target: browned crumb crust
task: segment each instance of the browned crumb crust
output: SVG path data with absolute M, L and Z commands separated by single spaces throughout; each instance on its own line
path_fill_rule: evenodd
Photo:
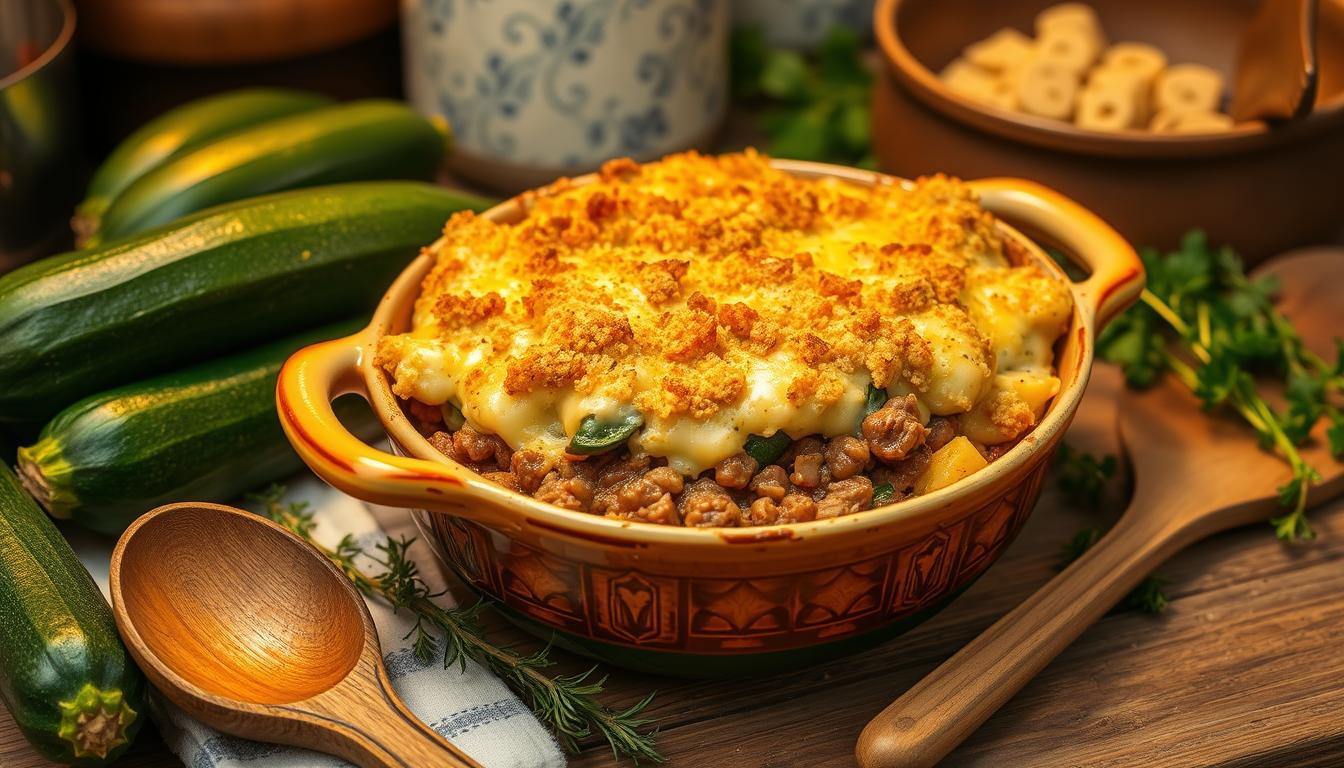
M 596 183 L 576 187 L 565 180 L 523 198 L 529 215 L 516 224 L 493 223 L 467 211 L 455 215 L 444 228 L 445 241 L 417 304 L 417 317 L 433 317 L 440 337 L 449 342 L 486 339 L 502 358 L 521 332 L 529 335 L 527 349 L 508 360 L 502 387 L 514 397 L 542 388 L 567 387 L 627 399 L 648 416 L 707 418 L 741 397 L 752 360 L 785 348 L 803 362 L 787 389 L 790 401 L 833 403 L 843 394 L 843 375 L 865 367 L 880 388 L 904 378 L 917 392 L 926 388 L 934 351 L 904 315 L 933 311 L 979 344 L 984 339 L 956 303 L 972 253 L 1002 259 L 1004 246 L 990 217 L 963 183 L 943 176 L 920 179 L 911 190 L 806 181 L 770 167 L 765 158 L 751 152 L 713 157 L 689 153 L 642 166 L 625 159 L 605 164 Z M 844 227 L 880 218 L 884 245 L 844 241 Z M 481 269 L 516 277 L 507 289 L 482 290 Z M 636 392 L 636 365 L 658 371 L 659 386 Z M 393 368 L 399 351 L 384 343 L 377 362 Z M 838 239 L 837 252 L 824 254 L 815 250 L 822 236 Z M 471 390 L 487 367 L 476 367 L 460 386 Z M 991 354 L 986 341 L 976 355 Z
M 1007 245 L 966 184 L 940 175 L 919 180 L 909 188 L 808 181 L 772 168 L 763 156 L 749 152 L 715 157 L 686 152 L 643 167 L 625 159 L 606 164 L 593 184 L 573 185 L 566 179 L 521 199 L 526 215 L 513 223 L 497 223 L 464 211 L 450 219 L 415 308 L 415 336 L 487 358 L 454 383 L 458 392 L 504 392 L 518 399 L 540 389 L 595 393 L 632 406 L 646 419 L 708 419 L 742 401 L 754 363 L 782 351 L 801 364 L 789 367 L 782 395 L 796 406 L 839 402 L 856 371 L 866 371 L 876 387 L 928 394 L 940 351 L 915 326 L 929 322 L 959 341 L 954 353 L 992 373 L 996 350 L 962 304 L 963 293 L 976 290 L 972 267 L 1007 265 Z M 407 409 L 435 448 L 493 482 L 563 508 L 645 523 L 699 527 L 728 527 L 805 522 L 847 515 L 873 506 L 875 490 L 896 501 L 910 495 L 934 453 L 958 434 L 958 416 L 936 416 L 925 422 L 917 396 L 904 393 L 864 419 L 854 434 L 796 439 L 775 463 L 763 466 L 742 452 L 693 477 L 684 477 L 660 459 L 620 449 L 582 460 L 526 447 L 514 451 L 502 439 L 467 426 L 448 431 L 437 407 L 405 399 Z M 1030 429 L 1036 416 L 1017 394 L 998 390 L 980 402 L 991 426 L 1007 438 Z M 1010 293 L 998 290 L 988 298 L 1011 316 L 1017 306 L 1063 290 L 1029 267 Z M 408 336 L 391 336 L 381 342 L 375 362 L 394 374 Z M 967 412 L 975 405 L 967 394 L 937 412 Z M 1006 444 L 980 449 L 991 461 L 1010 447 Z

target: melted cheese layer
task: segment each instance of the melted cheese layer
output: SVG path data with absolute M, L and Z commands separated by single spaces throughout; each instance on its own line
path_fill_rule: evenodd
M 851 434 L 860 423 L 867 386 L 916 395 L 924 414 L 966 414 L 966 435 L 983 445 L 1012 439 L 1031 427 L 1059 386 L 1051 371 L 1051 347 L 1068 323 L 1072 301 L 1064 285 L 1032 266 L 1011 266 L 992 218 L 962 183 L 942 177 L 922 179 L 909 189 L 893 186 L 863 187 L 830 180 L 802 180 L 769 167 L 765 157 L 750 153 L 717 157 L 684 154 L 642 166 L 625 161 L 608 164 L 595 183 L 575 187 L 563 181 L 524 200 L 528 215 L 515 225 L 490 222 L 468 213 L 453 216 L 415 307 L 412 332 L 382 339 L 376 361 L 389 372 L 395 394 L 431 405 L 453 402 L 475 429 L 500 435 L 512 447 L 561 452 L 586 415 L 613 422 L 634 409 L 645 424 L 630 440 L 630 449 L 666 458 L 671 466 L 691 476 L 740 451 L 748 435 Z

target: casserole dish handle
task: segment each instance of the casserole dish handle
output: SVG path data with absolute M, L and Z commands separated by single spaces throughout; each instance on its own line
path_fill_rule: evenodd
M 438 509 L 506 531 L 522 527 L 522 512 L 511 503 L 504 488 L 472 478 L 470 470 L 393 454 L 371 446 L 349 431 L 337 417 L 331 403 L 340 395 L 354 393 L 372 402 L 359 366 L 366 351 L 367 329 L 352 336 L 311 345 L 290 356 L 281 370 L 277 387 L 277 409 L 281 424 L 294 449 L 311 469 L 331 485 L 359 499 L 391 506 Z
M 1032 181 L 1014 178 L 989 178 L 970 182 L 985 208 L 1014 225 L 1045 236 L 1064 248 L 1067 256 L 1081 263 L 1091 274 L 1074 288 L 1080 307 L 1092 317 L 1098 330 L 1138 299 L 1146 282 L 1142 263 L 1131 245 L 1101 218 L 1062 194 Z

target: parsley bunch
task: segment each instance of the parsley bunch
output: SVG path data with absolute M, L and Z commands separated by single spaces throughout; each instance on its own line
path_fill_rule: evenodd
M 1208 411 L 1228 409 L 1240 415 L 1255 431 L 1263 447 L 1277 452 L 1291 466 L 1292 478 L 1277 490 L 1285 513 L 1271 520 L 1279 538 L 1286 540 L 1311 539 L 1314 535 L 1305 515 L 1308 488 L 1321 477 L 1296 450 L 1320 419 L 1327 419 L 1330 451 L 1337 458 L 1344 457 L 1344 413 L 1335 403 L 1344 383 L 1344 343 L 1336 338 L 1337 358 L 1333 365 L 1307 349 L 1291 323 L 1272 305 L 1277 283 L 1273 278 L 1248 279 L 1239 256 L 1228 247 L 1212 248 L 1200 230 L 1186 234 L 1179 249 L 1165 256 L 1150 248 L 1140 252 L 1149 280 L 1139 303 L 1120 316 L 1102 334 L 1097 345 L 1102 358 L 1122 366 L 1129 386 L 1149 387 L 1163 373 L 1173 374 L 1194 392 Z M 1272 375 L 1283 380 L 1287 407 L 1275 409 L 1256 391 L 1255 375 Z
M 764 103 L 767 107 L 758 124 L 769 139 L 765 151 L 775 157 L 831 162 L 875 169 L 876 163 L 871 151 L 869 105 L 872 77 L 864 60 L 862 44 L 855 32 L 846 27 L 832 28 L 814 56 L 808 58 L 797 52 L 771 48 L 758 27 L 743 27 L 733 31 L 730 55 L 734 97 L 739 101 Z

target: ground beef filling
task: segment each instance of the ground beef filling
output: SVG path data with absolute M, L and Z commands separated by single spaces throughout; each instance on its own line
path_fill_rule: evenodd
M 563 508 L 631 521 L 692 527 L 734 527 L 799 523 L 844 516 L 873 507 L 874 487 L 889 483 L 893 490 L 892 503 L 912 496 L 915 482 L 927 468 L 932 454 L 957 435 L 957 418 L 934 416 L 927 425 L 922 424 L 912 398 L 894 398 L 863 421 L 862 436 L 844 435 L 826 439 L 813 435 L 794 441 L 775 462 L 762 467 L 744 452 L 727 458 L 697 478 L 685 478 L 661 459 L 615 451 L 579 460 L 550 457 L 534 449 L 511 450 L 502 439 L 464 426 L 453 432 L 445 431 L 441 420 L 411 411 L 432 446 L 448 457 L 473 469 L 488 481 Z M 994 445 L 992 459 L 1004 452 Z

